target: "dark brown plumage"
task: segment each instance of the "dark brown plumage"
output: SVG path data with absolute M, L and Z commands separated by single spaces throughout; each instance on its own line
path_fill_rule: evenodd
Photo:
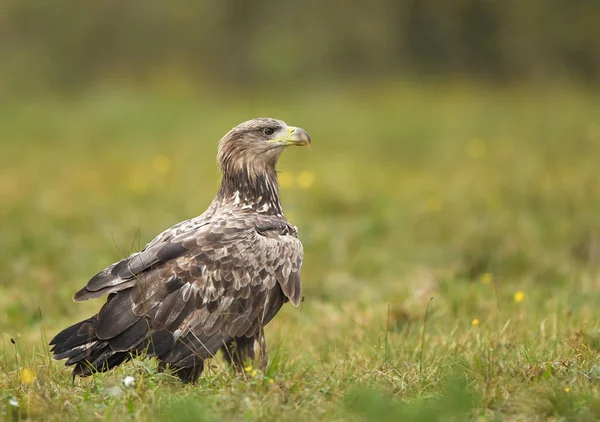
M 303 253 L 296 229 L 284 217 L 279 200 L 275 166 L 282 151 L 289 145 L 309 145 L 311 139 L 304 130 L 288 126 L 282 121 L 266 118 L 246 121 L 229 132 L 219 142 L 218 160 L 223 176 L 220 188 L 210 207 L 200 216 L 180 223 L 161 233 L 140 252 L 112 265 L 95 275 L 74 297 L 75 302 L 108 295 L 107 301 L 97 314 L 60 332 L 50 343 L 55 359 L 67 359 L 66 365 L 74 365 L 73 375 L 87 376 L 94 372 L 107 370 L 139 354 L 157 357 L 161 370 L 167 365 L 185 382 L 195 381 L 201 375 L 204 360 L 222 350 L 228 360 L 241 370 L 245 359 L 256 359 L 259 366 L 265 368 L 268 360 L 263 328 L 288 300 L 297 306 L 301 297 L 300 271 Z

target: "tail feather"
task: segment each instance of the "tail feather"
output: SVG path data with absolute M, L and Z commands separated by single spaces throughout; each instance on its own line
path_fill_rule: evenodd
M 67 349 L 59 353 L 54 351 L 55 355 L 55 359 L 64 359 L 69 358 L 69 360 L 75 361 L 78 359 L 84 358 L 89 355 L 92 348 L 97 345 L 98 341 L 92 341 L 92 342 L 79 346 L 74 347 L 70 349 Z
M 49 344 L 53 346 L 52 351 L 56 353 L 61 353 L 70 349 L 85 345 L 95 340 L 95 327 L 97 323 L 97 317 L 94 316 L 65 329 L 53 338 Z
M 119 334 L 109 340 L 110 345 L 112 350 L 119 352 L 130 351 L 135 348 L 151 334 L 149 324 L 146 318 L 141 317 L 131 326 Z
M 144 351 L 148 356 L 156 356 L 158 357 L 164 355 L 173 348 L 174 343 L 174 339 L 173 335 L 165 331 L 159 331 L 150 336 L 146 338 L 137 346 L 138 350 Z
M 103 340 L 98 338 L 96 332 L 98 325 L 98 314 L 67 328 L 56 335 L 50 342 L 52 352 L 56 360 L 67 359 L 66 366 L 74 366 L 73 376 L 88 376 L 95 372 L 103 372 L 113 368 L 130 359 L 135 355 L 144 353 L 148 356 L 158 356 L 167 354 L 173 348 L 174 342 L 173 335 L 165 331 L 153 332 L 150 328 L 147 320 L 142 317 L 134 324 L 112 338 Z
M 54 346 L 60 343 L 63 343 L 71 337 L 78 331 L 81 326 L 87 322 L 90 322 L 94 317 L 83 321 L 82 321 L 67 328 L 63 330 L 59 333 L 48 343 L 52 346 Z
M 78 353 L 77 354 L 78 350 L 74 349 L 70 351 L 65 352 L 60 355 L 55 355 L 55 359 L 61 359 L 68 358 L 66 364 L 67 366 L 72 365 L 80 361 L 85 360 L 90 358 L 94 349 L 98 350 L 104 347 L 106 344 L 99 344 L 99 342 L 94 342 L 89 344 L 86 348 Z M 100 343 L 105 343 L 104 341 Z
M 131 354 L 138 352 L 136 346 L 144 342 L 146 336 L 150 334 L 145 324 L 145 334 L 138 328 L 134 333 L 129 333 L 133 326 L 114 338 L 119 338 L 121 348 L 117 350 L 111 345 L 113 339 L 109 340 L 99 340 L 95 333 L 98 323 L 98 317 L 94 316 L 65 329 L 55 336 L 50 342 L 52 346 L 51 350 L 56 360 L 67 359 L 66 366 L 74 366 L 73 375 L 88 376 L 95 372 L 104 372 L 131 358 Z
M 111 351 L 109 345 L 104 348 L 97 350 L 95 354 L 88 359 L 78 361 L 74 364 L 73 377 L 78 376 L 84 377 L 89 376 L 96 372 L 104 372 L 113 368 L 130 359 L 131 359 L 131 353 L 118 352 Z

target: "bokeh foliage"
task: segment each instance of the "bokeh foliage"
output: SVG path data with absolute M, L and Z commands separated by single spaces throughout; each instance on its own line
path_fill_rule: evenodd
M 72 0 L 41 2 L 34 0 L 4 0 L 0 13 L 0 72 L 3 92 L 19 92 L 42 88 L 72 90 L 100 82 L 121 80 L 149 82 L 173 74 L 196 83 L 216 82 L 248 86 L 257 83 L 305 83 L 310 80 L 332 82 L 352 77 L 359 85 L 361 79 L 385 77 L 456 77 L 494 81 L 570 79 L 596 83 L 600 76 L 600 4 L 595 1 L 533 0 L 528 1 L 450 0 L 418 0 L 326 1 L 310 0 L 278 2 L 270 0 L 177 1 L 167 2 L 136 0 L 80 3 Z

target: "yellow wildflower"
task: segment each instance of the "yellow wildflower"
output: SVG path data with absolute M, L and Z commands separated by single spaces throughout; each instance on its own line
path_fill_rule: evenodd
M 472 320 L 472 326 L 478 326 L 480 322 L 479 321 L 479 320 L 475 318 L 475 319 Z
M 257 370 L 253 370 L 255 371 L 252 371 L 251 375 L 254 376 L 258 375 L 257 374 Z
M 291 173 L 283 172 L 278 174 L 278 178 L 281 188 L 288 188 L 292 186 L 293 184 L 293 177 Z
M 274 380 L 273 379 L 269 379 L 269 381 L 267 381 L 271 384 L 274 384 Z
M 564 390 L 565 393 L 567 393 L 571 390 L 570 389 L 569 387 L 565 387 Z
M 492 274 L 488 272 L 481 274 L 480 279 L 481 283 L 485 284 L 489 284 L 492 282 L 493 278 Z
M 244 368 L 246 372 L 248 372 L 252 371 L 253 367 L 252 369 L 252 366 L 248 366 Z
M 520 291 L 515 292 L 514 297 L 514 301 L 518 303 L 522 302 L 523 301 L 525 296 L 524 292 L 519 290 Z
M 303 189 L 309 189 L 313 184 L 315 180 L 315 175 L 313 172 L 307 171 L 303 171 L 298 174 L 297 181 L 299 187 Z
M 156 172 L 160 174 L 165 174 L 169 172 L 171 168 L 171 161 L 169 157 L 162 155 L 157 155 L 153 160 L 153 167 L 155 171 Z
M 22 383 L 26 384 L 30 384 L 34 382 L 36 378 L 34 371 L 28 368 L 23 368 L 19 373 L 19 378 Z

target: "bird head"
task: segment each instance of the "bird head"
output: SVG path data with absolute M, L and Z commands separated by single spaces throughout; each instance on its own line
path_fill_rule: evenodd
M 257 173 L 263 170 L 273 170 L 281 153 L 289 146 L 310 146 L 311 140 L 307 132 L 303 129 L 297 127 L 289 126 L 283 121 L 271 118 L 257 118 L 240 124 L 228 132 L 220 141 L 217 158 L 222 171 L 233 171 L 241 169 L 252 170 Z

